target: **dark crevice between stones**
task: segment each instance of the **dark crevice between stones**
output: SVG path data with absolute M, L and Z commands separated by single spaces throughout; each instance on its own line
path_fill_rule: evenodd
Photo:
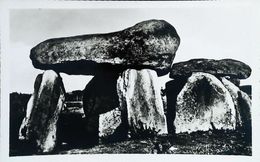
M 244 85 L 239 87 L 240 89 L 241 90 L 246 93 L 247 93 L 251 100 L 252 98 L 252 86 L 250 85 Z
M 31 96 L 30 94 L 23 94 L 15 92 L 10 94 L 10 117 L 9 124 L 10 122 L 9 129 L 9 135 L 10 133 L 9 139 L 10 143 L 9 144 L 9 155 L 11 156 L 20 155 L 26 154 L 26 153 L 31 151 L 30 147 L 27 147 L 27 144 L 19 139 L 19 130 L 22 123 L 22 121 L 26 114 L 27 103 L 29 100 Z
M 252 141 L 252 129 L 251 112 L 250 107 L 247 102 L 243 99 L 241 92 L 238 92 L 238 103 L 239 111 L 241 115 L 241 121 L 243 121 L 241 129 L 241 132 L 243 132 L 245 136 L 246 141 L 250 143 L 251 145 Z
M 106 73 L 101 73 L 93 77 L 91 81 L 88 83 L 83 91 L 83 106 L 85 115 L 88 116 L 96 115 L 104 113 L 109 111 L 119 106 L 119 100 L 117 92 L 117 80 L 119 76 L 119 73 L 108 72 Z
M 167 74 L 170 72 L 170 68 L 159 68 L 148 65 L 139 65 L 134 63 L 130 65 L 128 64 L 130 63 L 124 64 L 118 64 L 112 65 L 109 63 L 98 63 L 94 61 L 83 60 L 80 60 L 76 61 L 68 61 L 60 63 L 54 64 L 39 64 L 38 62 L 32 61 L 33 66 L 36 68 L 43 70 L 53 70 L 58 73 L 62 72 L 71 75 L 97 75 L 102 74 L 107 72 L 114 73 L 121 73 L 127 69 L 137 69 L 135 70 L 148 69 L 154 70 L 156 71 L 158 76 L 162 76 Z M 158 56 L 155 57 L 158 58 Z M 162 57 L 164 56 L 159 56 Z
M 60 150 L 78 148 L 87 148 L 92 147 L 97 144 L 98 144 L 98 126 L 94 126 L 99 124 L 98 123 L 98 117 L 87 118 L 83 118 L 80 114 L 73 113 L 69 114 L 65 113 L 62 113 L 59 118 L 58 122 L 57 137 L 58 139 L 57 146 L 56 150 Z
M 100 137 L 101 143 L 105 144 L 108 143 L 120 142 L 126 140 L 127 140 L 128 136 L 128 126 L 124 126 L 126 125 L 123 123 L 121 123 L 116 129 L 113 133 L 114 134 L 104 137 Z
M 176 113 L 176 107 L 177 97 L 179 93 L 182 89 L 186 83 L 188 79 L 189 78 L 184 77 L 180 77 L 180 78 L 172 80 L 166 83 L 166 90 L 167 104 L 166 115 L 167 123 L 168 133 L 174 136 L 175 134 L 175 128 L 173 123 L 175 119 Z

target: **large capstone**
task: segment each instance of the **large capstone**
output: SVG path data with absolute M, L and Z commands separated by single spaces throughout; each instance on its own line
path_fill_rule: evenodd
M 174 124 L 176 128 L 176 133 L 185 132 L 206 131 L 212 129 L 228 129 L 232 130 L 236 128 L 236 113 L 233 101 L 231 96 L 229 92 L 220 81 L 214 76 L 210 74 L 198 72 L 199 73 L 193 73 L 191 77 L 189 77 L 187 82 L 177 97 L 176 108 L 176 115 L 175 119 Z
M 50 39 L 43 42 L 34 47 L 31 51 L 30 57 L 35 68 L 44 69 L 55 69 L 56 71 L 63 72 L 70 74 L 88 74 L 93 75 L 103 68 L 119 69 L 136 68 L 136 69 L 149 68 L 156 70 L 160 76 L 161 75 L 168 73 L 172 62 L 174 58 L 180 42 L 180 39 L 174 27 L 164 20 L 147 20 L 121 31 L 104 34 L 100 34 L 84 35 L 71 37 Z
M 246 64 L 242 62 L 236 60 L 230 59 L 215 60 L 211 59 L 193 59 L 191 60 L 177 63 L 173 64 L 172 69 L 171 67 L 170 77 L 173 78 L 187 77 L 191 76 L 193 72 L 203 72 L 211 74 L 217 76 L 228 76 L 232 78 L 243 79 L 245 79 L 249 77 L 251 73 L 251 68 Z
M 118 89 L 120 107 L 122 110 L 122 112 L 127 111 L 128 122 L 130 131 L 132 135 L 140 134 L 150 132 L 151 134 L 155 133 L 162 134 L 167 133 L 167 127 L 166 120 L 163 108 L 163 103 L 161 95 L 160 87 L 157 83 L 158 76 L 154 70 L 147 69 L 137 70 L 133 69 L 129 69 L 124 71 L 121 77 L 119 77 L 117 85 Z
M 51 152 L 55 147 L 57 143 L 57 123 L 61 110 L 63 107 L 65 99 L 65 92 L 61 77 L 55 72 L 51 70 L 48 70 L 43 73 L 38 75 L 36 79 L 34 87 L 34 91 L 28 103 L 27 108 L 26 116 L 24 119 L 20 129 L 20 139 L 24 140 L 29 141 L 38 153 Z

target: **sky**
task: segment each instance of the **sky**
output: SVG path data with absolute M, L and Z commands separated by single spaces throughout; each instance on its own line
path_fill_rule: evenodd
M 9 18 L 10 28 L 10 40 L 9 59 L 10 71 L 10 92 L 15 92 L 32 93 L 34 81 L 37 75 L 43 71 L 34 68 L 29 57 L 30 49 L 39 43 L 50 38 L 62 37 L 86 34 L 105 33 L 121 30 L 134 25 L 139 22 L 150 19 L 164 19 L 175 27 L 181 39 L 181 42 L 175 58 L 174 63 L 191 59 L 198 58 L 220 59 L 229 58 L 240 60 L 253 67 L 254 53 L 251 52 L 254 33 L 252 30 L 253 21 L 250 9 L 241 7 L 203 7 L 198 7 L 143 8 L 89 9 L 11 9 Z M 61 74 L 63 79 L 66 91 L 78 90 L 82 90 L 93 76 L 71 75 Z M 169 79 L 167 75 L 159 79 L 163 84 Z M 250 78 L 245 81 L 246 84 L 250 83 Z

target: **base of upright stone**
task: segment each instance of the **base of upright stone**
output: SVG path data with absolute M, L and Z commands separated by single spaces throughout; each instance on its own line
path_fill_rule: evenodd
M 122 112 L 118 109 L 120 108 L 116 108 L 106 113 L 102 114 L 99 115 L 99 136 L 102 142 L 106 142 L 104 143 L 110 142 L 114 142 L 121 141 L 127 138 L 127 128 L 124 124 L 122 120 L 123 120 Z

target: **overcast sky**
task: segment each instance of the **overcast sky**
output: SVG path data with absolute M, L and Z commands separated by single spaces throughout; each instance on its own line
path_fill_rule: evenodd
M 237 8 L 223 7 L 216 7 L 212 8 L 206 7 L 189 7 L 173 8 L 167 9 L 158 9 L 154 8 L 146 9 L 57 9 L 13 9 L 10 13 L 10 49 L 9 53 L 12 59 L 10 61 L 10 80 L 10 92 L 15 92 L 32 93 L 35 77 L 43 70 L 38 70 L 33 67 L 29 58 L 30 49 L 39 43 L 47 39 L 52 38 L 85 34 L 102 33 L 117 31 L 133 25 L 141 21 L 151 19 L 164 19 L 175 27 L 181 39 L 181 43 L 177 52 L 174 62 L 184 61 L 195 58 L 211 58 L 216 59 L 231 58 L 243 61 L 252 67 L 253 54 L 251 51 L 253 38 L 252 23 L 250 9 L 241 7 Z M 66 90 L 69 91 L 83 89 L 91 77 L 87 76 L 72 76 L 62 74 Z

